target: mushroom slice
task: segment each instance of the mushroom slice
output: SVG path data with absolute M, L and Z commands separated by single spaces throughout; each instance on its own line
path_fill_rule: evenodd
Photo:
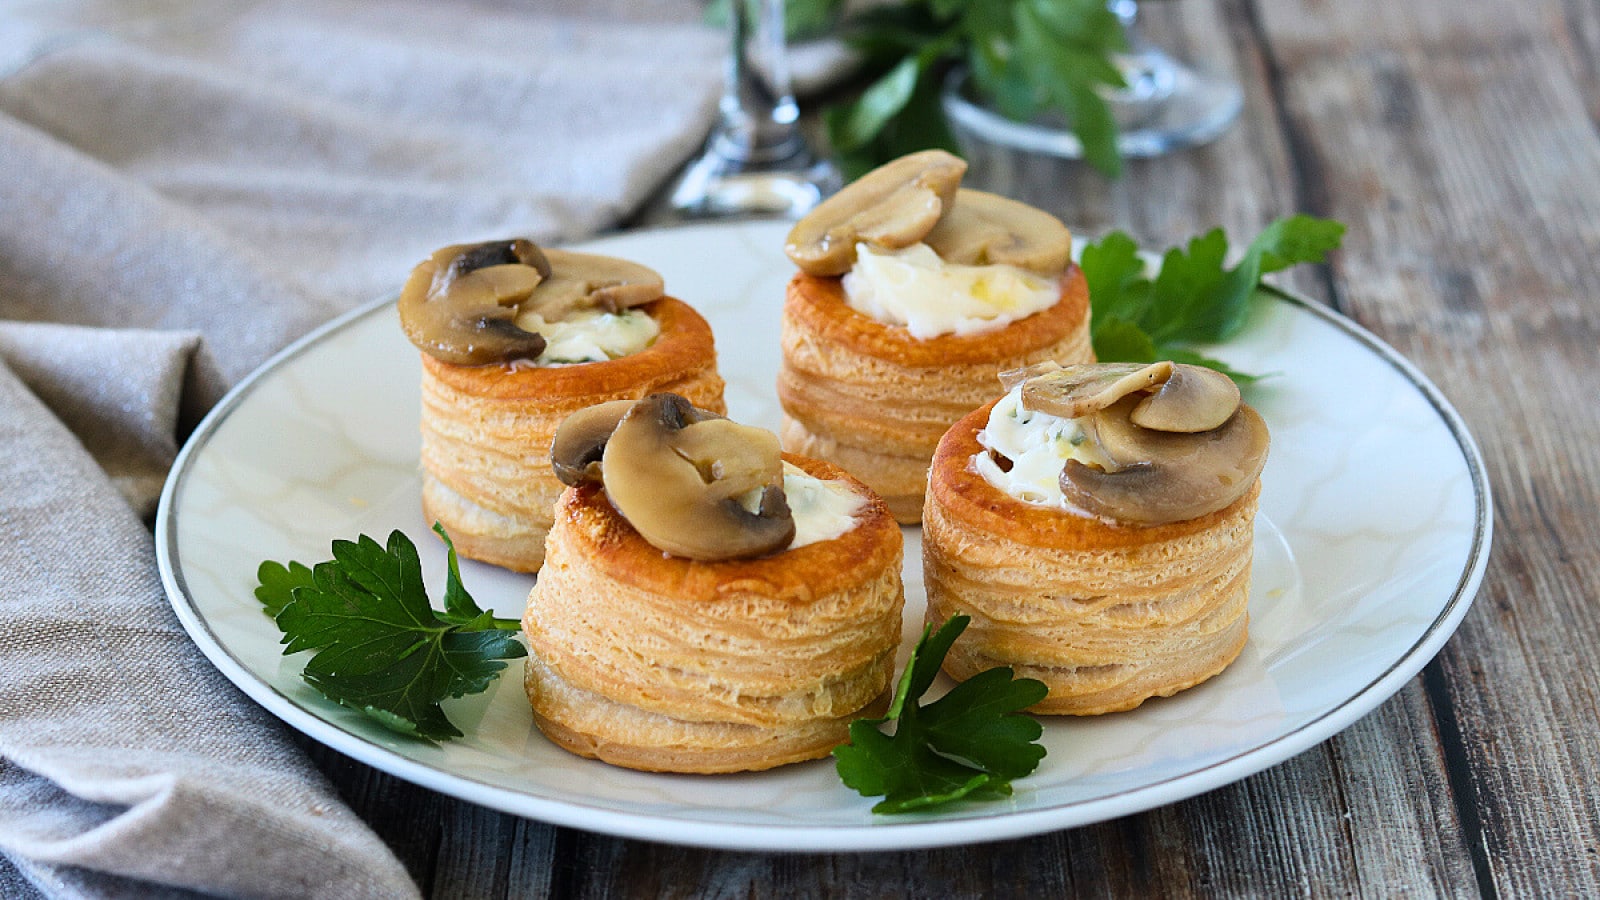
M 1045 211 L 996 194 L 964 188 L 958 190 L 949 210 L 923 239 L 946 263 L 973 265 L 1010 265 L 1049 277 L 1059 276 L 1070 262 L 1071 234 L 1060 220 Z
M 997 376 L 1004 390 L 1008 392 L 1018 385 L 1038 376 L 1060 371 L 1063 367 L 1053 360 L 1045 360 L 1028 366 L 999 372 Z
M 604 487 L 612 504 L 650 544 L 676 556 L 707 561 L 759 556 L 785 549 L 794 537 L 795 525 L 783 492 L 781 453 L 776 436 L 764 430 L 738 424 L 696 408 L 679 395 L 662 393 L 638 401 L 621 419 L 605 444 L 601 464 Z M 758 491 L 760 499 L 754 512 L 746 509 L 740 499 Z
M 1188 520 L 1228 507 L 1246 493 L 1264 468 L 1270 438 L 1265 423 L 1254 409 L 1243 403 L 1221 427 L 1209 431 L 1192 433 L 1165 432 L 1139 428 L 1120 415 L 1133 405 L 1126 401 L 1094 417 L 1098 435 L 1115 434 L 1116 457 L 1123 465 L 1115 470 L 1104 470 L 1069 459 L 1060 475 L 1060 485 L 1066 500 L 1089 513 L 1133 524 L 1152 525 Z
M 551 273 L 523 305 L 522 312 L 538 314 L 546 321 L 555 321 L 578 309 L 595 308 L 613 313 L 653 301 L 664 295 L 664 283 L 659 273 L 638 263 L 607 256 L 549 249 L 546 254 Z
M 449 271 L 453 276 L 492 266 L 503 265 L 521 265 L 533 267 L 543 279 L 551 276 L 550 263 L 542 250 L 531 241 L 523 238 L 490 242 L 474 245 L 457 245 L 446 250 L 462 250 L 449 262 Z
M 953 202 L 967 166 L 962 159 L 942 150 L 926 150 L 900 157 L 865 174 L 822 203 L 795 224 L 786 241 L 785 252 L 802 271 L 815 276 L 838 276 L 852 269 L 858 241 L 889 251 L 910 246 L 928 235 Z
M 1072 365 L 1028 379 L 1022 386 L 1021 405 L 1025 409 L 1066 418 L 1078 418 L 1105 408 L 1134 392 L 1150 390 L 1163 383 L 1171 375 L 1174 364 L 1168 360 L 1149 364 L 1127 363 L 1105 363 Z
M 1140 427 L 1162 431 L 1190 433 L 1210 430 L 1222 426 L 1240 405 L 1241 397 L 1239 389 L 1230 377 L 1213 369 L 1185 364 L 1176 364 L 1169 378 L 1154 392 L 1142 399 L 1129 415 L 1130 420 Z
M 443 361 L 460 365 L 479 365 L 520 358 L 535 358 L 545 349 L 544 337 L 514 325 L 518 304 L 528 298 L 544 278 L 536 264 L 544 257 L 530 241 L 518 240 L 475 245 L 452 245 L 435 252 L 414 269 L 401 291 L 398 306 L 403 330 L 416 347 Z
M 551 447 L 551 462 L 554 473 L 561 482 L 568 485 L 601 481 L 601 459 L 606 444 L 621 418 L 636 404 L 635 400 L 625 399 L 600 403 L 577 411 L 568 416 L 557 428 Z

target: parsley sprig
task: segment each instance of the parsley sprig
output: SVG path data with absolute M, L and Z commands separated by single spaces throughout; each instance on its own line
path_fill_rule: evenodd
M 1255 378 L 1192 350 L 1192 345 L 1220 343 L 1236 335 L 1243 327 L 1262 276 L 1301 263 L 1322 263 L 1328 252 L 1339 247 L 1346 227 L 1338 222 L 1298 214 L 1271 222 L 1249 245 L 1241 259 L 1231 268 L 1225 264 L 1230 244 L 1220 227 L 1191 240 L 1185 248 L 1168 248 L 1153 279 L 1132 237 L 1117 231 L 1084 248 L 1080 263 L 1090 291 L 1092 340 L 1098 361 L 1149 362 L 1164 359 L 1208 366 L 1245 381 Z
M 1031 774 L 1047 751 L 1036 742 L 1042 734 L 1042 725 L 1019 711 L 1045 698 L 1048 688 L 1038 680 L 1014 677 L 1011 668 L 991 668 L 961 683 L 938 700 L 924 705 L 919 702 L 931 685 L 948 650 L 971 619 L 956 614 L 936 632 L 926 626 L 899 681 L 885 718 L 857 720 L 850 725 L 850 743 L 835 748 L 836 768 L 843 783 L 865 796 L 884 796 L 872 811 L 887 814 L 924 810 L 963 799 L 982 800 L 997 799 L 1011 794 L 1011 780 Z M 894 721 L 894 734 L 885 734 L 880 726 Z
M 824 111 L 829 136 L 848 176 L 854 178 L 877 165 L 910 152 L 935 147 L 957 151 L 939 99 L 943 82 L 952 68 L 965 65 L 976 96 L 1005 116 L 1024 121 L 1046 113 L 1057 113 L 1082 141 L 1086 160 L 1111 178 L 1121 174 L 1115 119 L 1102 92 L 1127 86 L 1114 58 L 1129 47 L 1122 23 L 1103 0 L 905 0 L 899 3 L 871 7 L 845 21 L 841 33 L 878 76 L 857 100 Z
M 463 735 L 444 713 L 441 701 L 485 690 L 505 666 L 504 660 L 526 656 L 526 649 L 516 636 L 520 623 L 481 610 L 461 583 L 456 552 L 442 526 L 434 526 L 449 548 L 444 611 L 434 610 L 425 587 L 416 546 L 400 530 L 392 531 L 385 547 L 363 534 L 356 542 L 337 540 L 332 543 L 333 559 L 308 567 L 301 563 L 262 562 L 255 594 L 284 635 L 285 654 L 315 650 L 301 677 L 326 697 L 368 715 L 392 731 L 429 740 L 442 740 Z

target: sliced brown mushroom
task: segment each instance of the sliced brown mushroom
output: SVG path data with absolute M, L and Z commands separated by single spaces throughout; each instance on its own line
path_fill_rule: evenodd
M 603 481 L 609 500 L 650 544 L 674 555 L 706 561 L 760 556 L 786 548 L 793 538 L 795 527 L 783 490 L 781 453 L 776 436 L 766 430 L 741 425 L 694 407 L 681 396 L 662 393 L 640 400 L 622 417 L 604 447 L 601 463 Z M 741 498 L 759 490 L 760 501 L 754 513 L 742 506 Z
M 1045 276 L 1059 276 L 1070 262 L 1071 234 L 1064 224 L 1053 215 L 1024 203 L 991 193 L 963 188 L 957 191 L 953 204 L 923 240 L 947 263 L 971 265 L 1011 265 Z
M 613 257 L 559 250 L 547 250 L 546 254 L 551 273 L 521 306 L 521 315 L 536 314 L 546 322 L 558 320 L 578 309 L 598 309 L 612 313 L 651 302 L 664 295 L 664 283 L 660 274 L 644 265 Z
M 636 404 L 635 400 L 625 399 L 601 403 L 580 410 L 570 415 L 558 426 L 551 448 L 551 462 L 554 473 L 561 482 L 568 485 L 601 481 L 601 460 L 606 443 L 620 420 Z
M 1155 392 L 1147 396 L 1131 411 L 1129 418 L 1134 424 L 1144 428 L 1170 432 L 1200 432 L 1220 427 L 1238 408 L 1241 398 L 1238 387 L 1230 377 L 1215 370 L 1199 366 L 1179 364 Z
M 477 365 L 519 358 L 536 358 L 546 346 L 543 336 L 516 327 L 517 305 L 529 297 L 544 278 L 540 268 L 549 269 L 542 253 L 530 241 L 519 240 L 473 245 L 452 245 L 435 252 L 415 268 L 402 289 L 398 305 L 402 328 L 415 346 L 440 360 L 460 365 Z
M 923 239 L 935 226 L 955 198 L 967 163 L 943 150 L 927 150 L 903 156 L 872 170 L 817 206 L 792 228 L 785 246 L 786 253 L 804 273 L 820 276 L 840 275 L 852 269 L 858 241 L 880 249 L 899 250 Z
M 1001 371 L 997 375 L 1003 389 L 1008 392 L 1018 385 L 1038 376 L 1061 371 L 1063 367 L 1053 360 L 1046 360 L 1025 367 Z
M 549 278 L 551 274 L 550 264 L 544 252 L 534 242 L 522 238 L 488 242 L 475 245 L 460 245 L 466 248 L 449 262 L 450 275 L 454 276 L 493 266 L 506 265 L 522 265 L 534 268 L 542 278 Z
M 1078 418 L 1105 408 L 1134 392 L 1150 390 L 1161 384 L 1171 375 L 1174 364 L 1168 360 L 1149 364 L 1129 363 L 1099 363 L 1068 366 L 1030 378 L 1022 384 L 1021 401 L 1022 408 L 1067 418 Z
M 1249 490 L 1264 466 L 1270 439 L 1265 423 L 1254 409 L 1242 403 L 1221 427 L 1202 432 L 1186 433 L 1159 431 L 1136 426 L 1127 417 L 1140 400 L 1131 396 L 1093 415 L 1091 433 L 1113 465 L 1103 469 L 1068 460 L 1059 482 L 1066 500 L 1087 512 L 1134 524 L 1149 525 L 1187 520 L 1227 507 Z

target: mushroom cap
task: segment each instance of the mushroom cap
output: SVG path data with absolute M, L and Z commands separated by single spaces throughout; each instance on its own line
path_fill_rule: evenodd
M 1024 409 L 1046 413 L 1064 418 L 1079 418 L 1106 408 L 1132 393 L 1152 389 L 1162 384 L 1171 376 L 1174 366 L 1169 360 L 1149 364 L 1129 363 L 1091 363 L 1060 367 L 1028 378 L 1022 382 L 1021 404 Z
M 402 289 L 398 305 L 403 330 L 415 346 L 442 361 L 459 365 L 480 365 L 538 357 L 547 345 L 533 323 L 555 321 L 580 308 L 597 308 L 612 312 L 647 303 L 664 296 L 663 278 L 652 269 L 633 262 L 600 255 L 542 249 L 527 239 L 518 239 L 441 247 L 415 268 Z
M 785 252 L 804 273 L 820 276 L 842 275 L 853 266 L 858 241 L 886 250 L 902 249 L 925 238 L 954 200 L 967 163 L 943 150 L 926 150 L 897 158 L 871 171 L 828 198 L 797 222 L 787 237 Z
M 601 457 L 601 476 L 609 500 L 649 543 L 673 555 L 706 561 L 759 556 L 785 549 L 792 540 L 796 529 L 783 492 L 781 453 L 777 437 L 770 432 L 737 423 L 696 408 L 681 396 L 660 392 L 637 402 L 622 416 L 606 442 Z M 749 511 L 740 500 L 759 491 L 757 509 Z
M 1270 439 L 1265 423 L 1254 409 L 1242 403 L 1222 426 L 1207 431 L 1186 433 L 1158 431 L 1135 426 L 1127 417 L 1139 400 L 1129 397 L 1093 415 L 1093 433 L 1102 450 L 1120 467 L 1104 470 L 1069 459 L 1060 475 L 1060 485 L 1066 500 L 1089 513 L 1135 524 L 1148 525 L 1184 521 L 1228 507 L 1248 491 L 1264 468 Z
M 1238 387 L 1228 375 L 1212 369 L 1190 365 L 1177 365 L 1158 389 L 1144 397 L 1132 410 L 1129 417 L 1134 424 L 1144 428 L 1170 432 L 1200 432 L 1220 427 L 1239 406 L 1241 397 Z
M 451 245 L 437 251 L 413 270 L 401 292 L 398 305 L 403 331 L 416 347 L 444 361 L 461 365 L 477 365 L 519 358 L 535 358 L 545 349 L 544 337 L 515 326 L 518 304 L 527 299 L 544 279 L 541 268 L 549 268 L 544 256 L 531 241 L 517 239 L 472 245 Z
M 622 418 L 635 404 L 635 400 L 626 399 L 605 402 L 587 407 L 571 414 L 558 426 L 552 442 L 551 453 L 552 470 L 562 483 L 571 486 L 586 482 L 602 480 L 601 460 L 606 443 Z
M 1046 360 L 1026 366 L 997 372 L 997 377 L 1005 391 L 1009 392 L 1017 386 L 1035 377 L 1062 370 L 1063 366 L 1054 360 Z
M 1149 364 L 1109 363 L 1062 366 L 1046 363 L 1002 374 L 1002 381 L 1019 391 L 1022 408 L 1075 420 L 1092 439 L 1098 452 L 1093 463 L 1068 459 L 1058 479 L 1067 502 L 1094 515 L 1141 525 L 1170 523 L 1200 516 L 1229 506 L 1250 489 L 1263 468 L 1270 438 L 1259 413 L 1240 402 L 1239 390 L 1226 375 L 1196 366 L 1162 361 Z
M 1060 276 L 1070 262 L 1071 234 L 1064 224 L 1054 216 L 1033 206 L 992 193 L 960 188 L 945 213 L 923 239 L 946 263 L 973 265 L 1009 265 L 1049 277 Z
M 664 295 L 663 278 L 651 268 L 631 261 L 608 256 L 553 249 L 545 252 L 551 272 L 523 302 L 519 312 L 537 314 L 546 321 L 557 320 L 578 309 L 600 309 L 612 313 L 651 302 Z

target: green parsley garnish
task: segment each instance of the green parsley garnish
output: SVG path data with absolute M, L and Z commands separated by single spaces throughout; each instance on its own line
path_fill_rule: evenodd
M 1241 260 L 1232 269 L 1225 266 L 1229 244 L 1220 227 L 1190 241 L 1187 248 L 1168 248 L 1155 277 L 1150 279 L 1136 243 L 1123 232 L 1114 232 L 1083 250 L 1080 264 L 1089 285 L 1093 347 L 1099 361 L 1149 362 L 1163 359 L 1208 366 L 1245 381 L 1255 378 L 1191 350 L 1189 345 L 1218 343 L 1236 335 L 1242 329 L 1262 276 L 1301 263 L 1321 263 L 1341 243 L 1345 227 L 1341 222 L 1297 215 L 1273 221 L 1249 246 Z
M 935 147 L 957 151 L 940 99 L 943 82 L 953 67 L 965 66 L 975 95 L 1005 116 L 1023 121 L 1050 111 L 1061 116 L 1083 144 L 1085 159 L 1112 178 L 1122 172 L 1115 120 L 1101 90 L 1127 86 L 1113 56 L 1129 48 L 1122 24 L 1104 0 L 905 0 L 896 4 L 870 6 L 845 21 L 841 35 L 858 51 L 878 77 L 854 102 L 825 110 L 824 121 L 848 177 L 854 178 L 877 165 L 910 152 Z
M 802 40 L 823 34 L 836 22 L 844 7 L 846 0 L 787 0 L 783 8 L 785 36 L 790 40 Z M 730 0 L 713 0 L 706 8 L 704 19 L 708 25 L 727 26 L 731 13 Z M 748 20 L 752 24 L 760 20 L 758 5 L 765 0 L 745 0 Z
M 510 659 L 526 656 L 526 648 L 517 638 L 518 620 L 499 618 L 479 608 L 461 583 L 456 552 L 442 526 L 434 526 L 449 548 L 444 612 L 434 610 L 422 580 L 422 569 L 415 545 L 398 529 L 390 534 L 386 548 L 364 534 L 355 542 L 340 540 L 332 542 L 333 559 L 310 567 L 297 563 L 263 562 L 258 570 L 257 597 L 283 633 L 284 654 L 315 650 L 301 677 L 328 698 L 366 714 L 393 731 L 428 740 L 442 740 L 463 735 L 444 714 L 440 701 L 486 690 Z
M 1015 678 L 1010 668 L 991 668 L 961 683 L 943 697 L 924 706 L 918 703 L 937 675 L 947 651 L 971 619 L 956 614 L 936 632 L 926 626 L 899 681 L 885 718 L 857 720 L 850 725 L 850 743 L 835 748 L 836 768 L 844 784 L 865 796 L 884 796 L 873 808 L 874 813 L 887 814 L 924 810 L 962 799 L 991 800 L 1011 795 L 1011 780 L 1032 773 L 1047 751 L 1036 742 L 1043 733 L 1037 720 L 1017 712 L 1042 700 L 1049 690 L 1040 680 Z M 895 732 L 887 736 L 879 726 L 894 720 Z

